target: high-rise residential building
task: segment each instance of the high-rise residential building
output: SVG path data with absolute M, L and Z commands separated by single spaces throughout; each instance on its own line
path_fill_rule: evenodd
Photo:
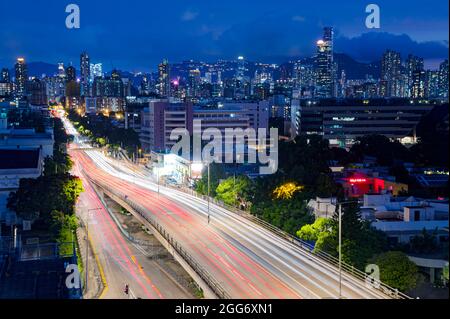
M 317 41 L 317 53 L 315 63 L 316 93 L 316 97 L 321 98 L 329 98 L 333 97 L 334 93 L 335 71 L 334 59 L 333 54 L 333 36 L 334 32 L 332 27 L 325 27 L 323 39 Z
M 423 70 L 417 70 L 412 73 L 412 84 L 411 97 L 414 98 L 425 98 L 426 96 L 426 90 L 427 72 Z
M 75 67 L 71 66 L 70 66 L 66 69 L 65 74 L 66 72 L 66 78 L 67 82 L 71 82 L 76 81 L 76 71 Z
M 83 52 L 80 57 L 80 69 L 81 95 L 84 96 L 90 96 L 90 59 L 88 53 L 84 52 Z
M 426 94 L 425 94 L 427 98 L 438 98 L 439 96 L 439 71 L 427 70 L 426 87 Z
M 5 83 L 9 83 L 11 82 L 9 70 L 7 68 L 3 68 L 1 71 L 0 76 L 0 82 Z
M 103 77 L 104 74 L 103 73 L 102 63 L 96 63 L 90 65 L 90 79 L 92 83 L 96 77 Z
M 189 74 L 187 92 L 187 97 L 190 98 L 195 98 L 199 97 L 201 80 L 201 74 L 200 70 L 196 69 L 194 70 L 190 70 Z
M 159 94 L 163 97 L 170 97 L 171 95 L 171 91 L 170 70 L 170 66 L 168 60 L 164 60 L 159 66 L 158 68 L 159 80 L 158 86 L 159 90 L 158 89 Z
M 16 93 L 16 97 L 21 98 L 25 96 L 26 92 L 26 82 L 28 79 L 27 70 L 27 66 L 24 58 L 18 58 L 16 63 L 15 66 L 15 73 Z
M 448 59 L 442 63 L 440 64 L 439 73 L 439 97 L 441 98 L 448 99 L 449 97 L 449 64 Z
M 409 54 L 405 64 L 405 71 L 407 78 L 408 97 L 413 95 L 413 93 L 414 73 L 419 71 L 423 71 L 424 69 L 424 62 L 423 58 L 422 58 Z
M 402 80 L 401 65 L 401 58 L 400 53 L 391 50 L 387 50 L 384 54 L 382 59 L 381 72 L 381 80 L 385 82 L 385 90 L 382 94 L 383 97 L 401 97 L 402 93 L 402 89 L 401 84 Z

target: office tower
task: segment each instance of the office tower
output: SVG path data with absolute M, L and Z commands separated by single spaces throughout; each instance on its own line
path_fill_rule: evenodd
M 161 64 L 160 63 L 158 69 L 159 77 L 159 81 L 158 85 L 159 89 L 159 94 L 163 97 L 170 97 L 171 90 L 170 73 L 170 66 L 168 60 L 164 60 Z
M 441 98 L 448 99 L 449 95 L 449 67 L 448 60 L 445 60 L 444 62 L 440 64 L 439 73 L 439 97 Z
M 95 64 L 91 64 L 90 67 L 90 79 L 92 83 L 96 77 L 103 77 L 102 64 L 103 63 L 97 63 Z
M 27 79 L 28 79 L 27 72 L 27 66 L 25 62 L 24 58 L 19 58 L 18 57 L 17 62 L 15 65 L 15 71 L 16 93 L 16 97 L 21 98 L 25 96 L 26 91 L 26 87 L 25 87 Z
M 408 96 L 412 96 L 413 91 L 412 93 L 414 79 L 413 78 L 414 72 L 423 71 L 424 69 L 424 62 L 423 58 L 417 57 L 413 55 L 409 54 L 405 64 L 405 71 L 407 78 L 407 80 Z
M 244 80 L 245 72 L 245 60 L 243 56 L 239 56 L 238 58 L 236 72 L 236 79 L 240 81 L 242 81 Z
M 3 68 L 1 71 L 0 76 L 0 82 L 5 83 L 9 83 L 11 82 L 9 70 L 7 68 Z
M 381 80 L 385 82 L 385 92 L 383 93 L 383 97 L 400 97 L 402 89 L 401 86 L 401 58 L 400 53 L 388 50 L 384 54 L 382 59 L 381 74 Z
M 75 67 L 71 66 L 69 66 L 66 70 L 66 78 L 67 82 L 77 81 L 76 80 L 76 72 Z
M 84 96 L 90 96 L 90 60 L 89 55 L 85 52 L 83 52 L 80 57 L 80 63 L 81 91 L 81 95 Z
M 335 70 L 333 54 L 333 28 L 329 27 L 324 27 L 324 35 L 322 39 L 317 42 L 317 52 L 315 64 L 316 90 L 316 96 L 319 98 L 330 98 L 334 96 L 334 90 Z

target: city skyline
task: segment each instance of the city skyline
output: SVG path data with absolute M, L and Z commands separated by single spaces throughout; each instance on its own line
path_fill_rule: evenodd
M 175 1 L 169 10 L 158 1 L 142 5 L 142 11 L 117 5 L 107 6 L 102 3 L 91 4 L 79 0 L 81 15 L 81 29 L 70 30 L 65 27 L 65 4 L 48 1 L 42 16 L 34 14 L 43 11 L 43 5 L 26 2 L 26 6 L 22 4 L 20 9 L 24 19 L 18 20 L 5 16 L 1 23 L 8 27 L 0 31 L 4 40 L 0 46 L 0 65 L 10 65 L 19 54 L 29 61 L 57 63 L 62 61 L 76 65 L 81 51 L 86 50 L 92 56 L 94 61 L 102 61 L 106 70 L 115 68 L 146 72 L 153 69 L 165 57 L 172 63 L 191 59 L 209 61 L 220 59 L 234 59 L 242 54 L 249 60 L 271 63 L 281 63 L 293 58 L 314 55 L 314 45 L 321 36 L 323 26 L 328 25 L 335 27 L 335 52 L 348 54 L 360 62 L 373 62 L 387 49 L 398 51 L 404 56 L 410 53 L 424 57 L 426 65 L 436 68 L 437 64 L 448 56 L 448 4 L 444 1 L 433 1 L 434 5 L 424 8 L 413 2 L 394 4 L 379 0 L 381 12 L 381 29 L 367 29 L 364 23 L 366 16 L 365 9 L 366 3 L 355 1 L 337 9 L 335 4 L 329 2 L 321 3 L 321 7 L 310 3 L 306 5 L 289 1 L 275 11 L 268 12 L 270 5 L 264 1 L 258 7 L 248 3 L 207 4 L 201 1 L 188 5 Z M 35 34 L 33 25 L 39 25 L 39 35 Z M 15 4 L 8 4 L 8 10 L 14 10 Z M 49 52 L 46 47 L 55 47 Z M 119 15 L 120 19 L 110 19 Z M 428 19 L 431 14 L 434 20 Z

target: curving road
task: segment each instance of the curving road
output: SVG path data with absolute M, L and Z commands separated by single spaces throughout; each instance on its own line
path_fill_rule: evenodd
M 337 269 L 280 237 L 242 217 L 215 205 L 210 206 L 211 220 L 208 224 L 206 201 L 179 191 L 163 187 L 157 192 L 158 187 L 145 173 L 122 163 L 116 162 L 95 150 L 81 150 L 71 153 L 74 160 L 84 171 L 91 180 L 104 184 L 122 194 L 127 195 L 128 199 L 144 207 L 149 215 L 158 221 L 183 247 L 187 251 L 209 272 L 232 298 L 253 299 L 277 298 L 282 299 L 302 299 L 339 298 L 339 285 Z M 342 297 L 350 299 L 363 299 L 388 298 L 377 290 L 367 288 L 364 283 L 344 274 L 342 284 Z M 72 126 L 65 120 L 69 133 L 74 134 Z M 77 138 L 76 140 L 83 149 L 88 147 Z

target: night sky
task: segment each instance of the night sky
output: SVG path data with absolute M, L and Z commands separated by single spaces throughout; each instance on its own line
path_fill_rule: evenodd
M 233 59 L 242 54 L 251 61 L 281 62 L 293 57 L 309 56 L 315 51 L 314 42 L 321 37 L 321 29 L 325 24 L 336 28 L 336 51 L 349 54 L 356 59 L 365 62 L 379 60 L 383 51 L 388 48 L 399 50 L 404 56 L 409 52 L 425 57 L 429 66 L 435 66 L 436 62 L 448 57 L 448 0 L 365 0 L 318 0 L 314 1 L 292 0 L 199 0 L 195 1 L 181 0 L 162 1 L 158 0 L 29 0 L 13 1 L 0 1 L 0 66 L 12 66 L 17 55 L 23 56 L 29 61 L 59 62 L 72 63 L 79 69 L 79 53 L 85 49 L 90 53 L 92 62 L 103 62 L 105 70 L 115 67 L 132 71 L 146 71 L 155 70 L 157 63 L 166 57 L 172 62 L 192 59 L 213 61 L 220 58 Z M 381 8 L 381 29 L 374 31 L 365 28 L 365 6 L 370 3 L 377 3 Z M 65 6 L 71 3 L 79 4 L 81 11 L 81 29 L 69 31 L 65 26 Z

